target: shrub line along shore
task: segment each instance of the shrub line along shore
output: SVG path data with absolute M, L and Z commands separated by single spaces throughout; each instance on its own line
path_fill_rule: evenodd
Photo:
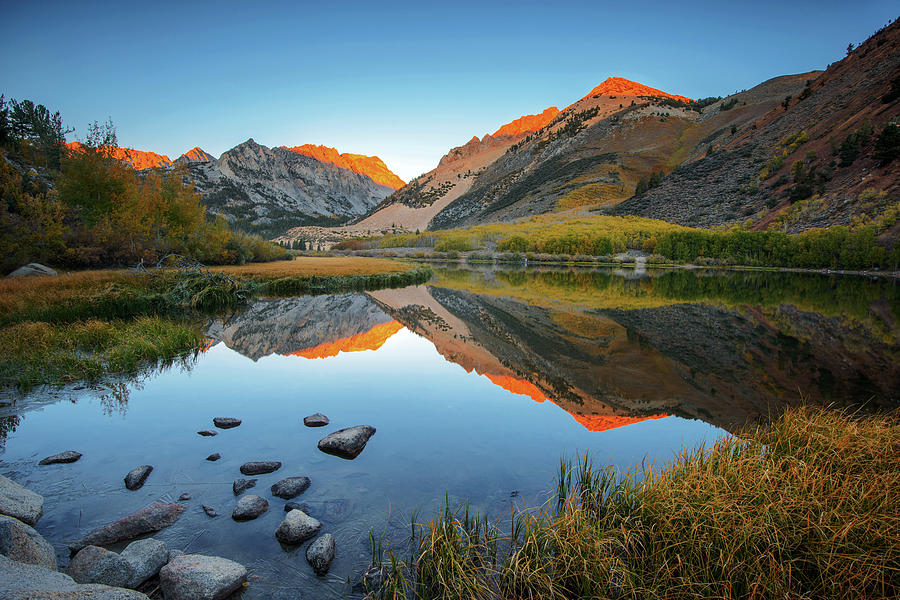
M 206 342 L 202 332 L 205 312 L 238 307 L 252 296 L 330 293 L 405 286 L 426 281 L 432 276 L 432 269 L 398 261 L 358 258 L 302 258 L 290 261 L 217 268 L 191 274 L 166 268 L 145 273 L 122 271 L 89 271 L 51 277 L 0 279 L 0 390 L 15 387 L 23 391 L 40 384 L 63 384 L 81 380 L 96 381 L 110 375 L 133 372 L 149 361 L 168 361 L 197 351 Z

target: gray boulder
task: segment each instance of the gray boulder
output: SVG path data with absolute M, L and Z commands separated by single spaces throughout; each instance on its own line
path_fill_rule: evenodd
M 166 600 L 222 600 L 241 587 L 247 577 L 247 570 L 243 565 L 223 558 L 186 554 L 175 558 L 160 570 L 160 585 Z
M 326 533 L 315 540 L 307 549 L 306 554 L 306 558 L 308 562 L 312 567 L 317 575 L 321 576 L 326 574 L 334 557 L 335 549 L 335 541 L 332 534 Z
M 116 521 L 93 531 L 69 546 L 74 552 L 90 545 L 106 545 L 121 541 L 132 539 L 139 536 L 161 530 L 175 522 L 186 508 L 184 505 L 158 502 L 150 505 Z
M 137 591 L 97 584 L 79 584 L 66 574 L 37 565 L 31 565 L 12 560 L 0 555 L 0 599 L 13 600 L 149 600 L 146 595 Z
M 228 417 L 217 417 L 213 419 L 214 425 L 219 428 L 224 429 L 228 429 L 233 428 L 239 426 L 242 422 L 242 420 L 236 418 Z
M 234 495 L 238 495 L 251 488 L 255 486 L 258 480 L 256 479 L 246 479 L 240 478 L 233 481 L 233 491 Z
M 82 454 L 78 452 L 69 450 L 42 459 L 38 464 L 41 465 L 47 465 L 63 463 L 71 463 L 81 459 Z
M 128 490 L 136 490 L 143 486 L 147 478 L 154 468 L 150 465 L 142 465 L 131 470 L 124 478 L 125 485 Z
M 303 419 L 304 424 L 308 427 L 320 427 L 328 425 L 330 422 L 327 416 L 320 413 L 316 413 L 308 416 Z
M 271 473 L 279 469 L 282 465 L 282 463 L 278 461 L 253 461 L 242 464 L 240 468 L 240 472 L 245 475 L 254 475 Z
M 166 562 L 170 562 L 179 556 L 186 554 L 182 551 L 177 549 L 170 549 L 168 555 L 168 561 Z
M 122 557 L 116 553 L 97 546 L 87 546 L 74 555 L 65 572 L 77 583 L 96 583 L 118 587 L 128 587 L 134 578 L 134 574 L 131 565 Z
M 275 533 L 275 537 L 281 542 L 287 544 L 299 544 L 313 537 L 318 533 L 322 526 L 321 522 L 299 510 L 295 509 L 289 511 Z
M 43 497 L 36 493 L 5 477 L 0 474 L 0 514 L 15 518 L 29 525 L 35 525 L 42 515 L 43 505 Z
M 266 512 L 269 508 L 268 501 L 261 497 L 254 495 L 245 495 L 239 499 L 233 511 L 232 518 L 237 521 L 245 521 L 257 518 Z
M 348 460 L 356 457 L 362 452 L 371 436 L 375 434 L 376 430 L 374 427 L 363 425 L 342 429 L 332 433 L 321 439 L 318 443 L 318 448 L 325 453 L 337 456 Z
M 45 275 L 54 276 L 58 274 L 55 270 L 46 266 L 36 263 L 29 263 L 29 264 L 22 266 L 8 274 L 7 277 L 21 277 L 37 275 Z
M 274 496 L 287 500 L 294 498 L 305 491 L 310 486 L 311 482 L 308 477 L 291 477 L 280 480 L 271 486 L 271 491 Z
M 131 567 L 132 577 L 126 587 L 135 588 L 158 573 L 161 568 L 169 562 L 169 552 L 164 542 L 151 538 L 147 538 L 130 543 L 120 554 L 121 558 Z
M 52 546 L 35 530 L 30 526 L 16 519 L 5 515 L 0 517 L 0 553 L 12 559 L 20 562 L 42 566 L 52 569 L 57 569 L 55 552 Z

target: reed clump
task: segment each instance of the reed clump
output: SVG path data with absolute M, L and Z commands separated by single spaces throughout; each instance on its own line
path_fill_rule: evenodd
M 900 419 L 897 415 L 863 417 L 825 409 L 800 408 L 790 410 L 774 423 L 719 440 L 710 449 L 684 450 L 671 465 L 616 474 L 611 468 L 595 468 L 587 456 L 561 462 L 554 498 L 543 507 L 514 513 L 510 522 L 501 523 L 444 508 L 431 522 L 413 525 L 408 549 L 387 550 L 390 561 L 378 556 L 383 581 L 374 594 L 381 598 L 483 598 L 487 599 L 658 598 L 684 599 L 715 598 L 897 598 L 900 590 Z

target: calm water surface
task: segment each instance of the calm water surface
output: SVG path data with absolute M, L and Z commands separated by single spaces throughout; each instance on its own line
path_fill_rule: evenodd
M 228 557 L 249 566 L 253 577 L 243 598 L 340 598 L 351 594 L 347 583 L 368 566 L 370 529 L 399 542 L 415 510 L 427 519 L 445 498 L 507 521 L 512 507 L 545 502 L 560 457 L 589 451 L 596 464 L 612 464 L 624 470 L 648 462 L 665 463 L 683 446 L 707 445 L 748 423 L 774 416 L 798 401 L 879 409 L 896 405 L 900 380 L 900 291 L 892 281 L 805 275 L 683 272 L 525 271 L 439 269 L 430 285 L 366 293 L 258 300 L 242 311 L 209 320 L 209 348 L 180 365 L 152 370 L 121 383 L 89 389 L 39 390 L 23 398 L 6 393 L 0 415 L 0 472 L 45 495 L 45 515 L 36 527 L 58 550 L 61 565 L 69 561 L 64 543 L 157 500 L 174 502 L 185 491 L 193 496 L 179 522 L 154 535 L 173 548 Z M 285 476 L 310 476 L 313 485 L 299 498 L 337 539 L 337 554 L 329 575 L 318 579 L 304 560 L 305 547 L 280 546 L 273 534 L 284 515 L 284 501 L 270 495 L 269 486 Z M 230 487 L 242 463 L 252 460 L 282 460 L 281 470 L 261 477 L 252 492 L 269 499 L 271 509 L 257 520 L 238 524 L 229 517 L 236 500 Z M 361 455 L 351 462 L 319 452 L 315 443 L 328 432 L 363 423 L 378 429 Z M 127 492 L 121 478 L 140 463 L 155 466 L 144 488 Z M 197 436 L 217 416 L 239 416 L 244 424 L 213 437 Z M 37 467 L 39 458 L 67 449 L 79 450 L 85 456 L 75 464 Z M 316 430 L 302 426 L 303 416 L 323 411 L 332 424 Z M 214 507 L 220 516 L 207 518 L 200 503 Z M 204 460 L 212 452 L 222 453 L 217 463 Z

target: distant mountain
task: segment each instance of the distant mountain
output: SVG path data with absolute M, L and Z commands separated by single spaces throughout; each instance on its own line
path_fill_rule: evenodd
M 111 149 L 112 156 L 129 164 L 136 170 L 140 170 L 159 167 L 167 167 L 171 165 L 172 161 L 168 156 L 158 154 L 154 152 L 144 151 L 128 148 L 121 148 L 117 147 Z M 81 142 L 75 141 L 64 144 L 71 150 L 80 151 L 82 147 Z
M 335 148 L 319 145 L 306 144 L 292 147 L 282 146 L 286 149 L 296 153 L 305 155 L 367 176 L 377 183 L 394 189 L 398 189 L 404 186 L 405 182 L 392 172 L 379 157 L 347 153 L 340 154 Z
M 212 156 L 199 147 L 194 147 L 194 148 L 186 152 L 176 159 L 173 164 L 202 163 L 211 162 L 217 160 Z

